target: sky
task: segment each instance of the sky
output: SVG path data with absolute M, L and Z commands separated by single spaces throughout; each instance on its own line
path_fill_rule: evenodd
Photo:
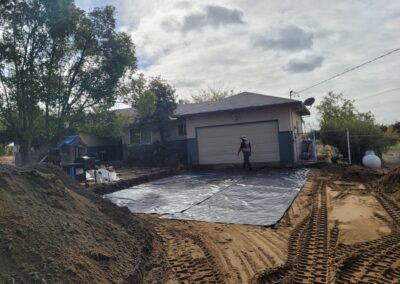
M 179 99 L 187 99 L 208 87 L 221 90 L 246 91 L 288 98 L 290 90 L 299 91 L 353 67 L 400 47 L 400 0 L 352 0 L 324 1 L 304 0 L 300 1 L 274 0 L 216 0 L 212 1 L 152 0 L 77 0 L 75 4 L 88 11 L 98 6 L 112 5 L 116 7 L 117 29 L 131 35 L 138 59 L 138 71 L 148 76 L 161 76 L 174 86 Z M 354 99 L 356 108 L 361 112 L 372 111 L 378 123 L 388 124 L 400 120 L 400 50 L 344 75 L 301 93 L 296 99 L 303 100 L 309 97 L 315 97 L 317 105 L 329 91 L 342 94 L 348 99 Z M 317 122 L 316 110 L 314 105 L 311 111 L 312 115 L 306 119 L 306 126 L 315 127 Z

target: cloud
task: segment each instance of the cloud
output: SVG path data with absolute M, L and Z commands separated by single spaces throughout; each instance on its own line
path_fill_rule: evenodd
M 274 38 L 270 38 L 267 36 L 263 36 L 256 38 L 255 43 L 254 41 L 255 46 L 259 46 L 265 49 L 293 51 L 303 50 L 312 48 L 313 42 L 313 34 L 309 33 L 298 27 L 294 26 L 286 26 L 278 31 L 278 35 Z
M 298 91 L 391 50 L 400 45 L 399 37 L 392 36 L 398 33 L 398 15 L 400 15 L 400 1 L 389 0 L 368 2 L 339 0 L 334 3 L 325 0 L 316 6 L 314 0 L 293 1 L 289 0 L 276 1 L 222 0 L 215 1 L 193 0 L 154 0 L 150 1 L 136 0 L 76 0 L 79 6 L 90 8 L 112 2 L 117 7 L 117 17 L 124 31 L 130 34 L 136 47 L 140 71 L 149 76 L 162 76 L 176 87 L 178 97 L 184 99 L 209 86 L 221 86 L 238 91 L 250 91 L 284 97 L 289 97 L 289 90 Z M 400 51 L 364 67 L 324 83 L 303 93 L 301 99 L 313 96 L 318 102 L 328 91 L 345 92 L 348 99 L 372 94 L 398 86 Z M 365 100 L 355 101 L 357 108 L 363 112 L 370 110 L 386 124 L 398 118 L 398 112 L 391 109 L 392 103 L 378 108 L 376 103 L 382 99 L 394 100 L 399 96 L 399 92 L 391 92 Z M 312 111 L 312 116 L 306 120 L 315 120 L 316 111 Z
M 207 26 L 219 27 L 220 26 L 234 24 L 244 24 L 244 21 L 242 20 L 243 12 L 237 9 L 230 9 L 225 7 L 219 6 L 214 6 L 211 5 L 204 7 L 203 11 L 190 14 L 185 17 L 183 21 L 182 30 L 186 32 L 192 30 L 198 30 L 203 28 Z
M 310 72 L 322 66 L 322 63 L 324 59 L 322 56 L 316 55 L 307 55 L 300 58 L 294 58 L 289 61 L 286 68 L 284 69 L 291 73 L 297 73 Z

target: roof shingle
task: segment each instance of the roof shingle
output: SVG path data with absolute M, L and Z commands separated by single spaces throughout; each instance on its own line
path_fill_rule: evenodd
M 248 108 L 289 104 L 297 105 L 303 108 L 305 114 L 309 114 L 309 112 L 301 101 L 295 100 L 279 97 L 271 96 L 248 92 L 243 92 L 236 95 L 217 101 L 187 104 L 179 104 L 175 111 L 174 116 L 186 116 L 205 113 L 221 111 L 226 111 L 231 110 Z

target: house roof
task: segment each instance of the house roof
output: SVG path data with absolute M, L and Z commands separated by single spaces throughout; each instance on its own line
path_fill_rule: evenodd
M 121 115 L 125 115 L 128 116 L 133 117 L 135 116 L 137 112 L 134 108 L 130 107 L 129 108 L 115 109 L 114 112 Z
M 216 101 L 198 103 L 186 104 L 179 104 L 175 111 L 174 116 L 180 117 L 214 112 L 225 111 L 240 109 L 263 107 L 271 106 L 288 105 L 298 106 L 298 112 L 303 115 L 308 115 L 311 113 L 309 111 L 301 101 L 278 97 L 248 92 L 242 92 L 242 93 Z
M 115 139 L 108 138 L 106 137 L 102 137 L 94 135 L 86 134 L 79 134 L 79 137 L 86 147 L 101 147 L 113 145 L 116 143 Z

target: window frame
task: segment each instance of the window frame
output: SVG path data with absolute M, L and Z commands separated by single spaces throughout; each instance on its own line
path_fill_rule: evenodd
M 153 142 L 153 138 L 152 129 L 150 128 L 143 128 L 141 129 L 130 129 L 129 133 L 130 137 L 130 144 L 137 145 L 151 145 Z M 144 141 L 143 138 L 144 137 L 145 137 L 144 133 L 145 131 L 149 131 L 148 136 L 149 134 L 148 141 Z M 136 135 L 137 135 L 135 138 L 133 137 Z
M 145 129 L 140 129 L 140 145 L 152 145 L 153 140 L 152 129 L 144 128 Z M 144 142 L 143 140 L 143 136 L 145 135 L 141 134 L 145 131 L 149 131 L 149 141 Z
M 187 133 L 186 122 L 181 122 L 177 124 L 177 136 L 180 137 L 186 137 L 187 135 Z

